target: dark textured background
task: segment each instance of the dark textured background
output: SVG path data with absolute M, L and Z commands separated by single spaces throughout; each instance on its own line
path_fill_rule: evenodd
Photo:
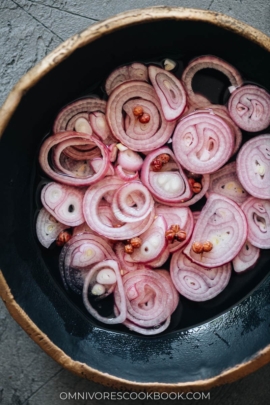
M 128 0 L 31 0 L 0 0 L 0 105 L 4 102 L 5 98 L 12 87 L 22 75 L 64 40 L 95 22 L 125 10 L 156 5 L 182 6 L 207 9 L 222 12 L 245 22 L 270 35 L 270 5 L 269 0 L 181 0 L 176 1 L 142 0 L 133 1 Z M 91 402 L 83 399 L 77 400 L 73 399 L 65 401 L 60 399 L 60 392 L 81 393 L 87 393 L 110 391 L 109 389 L 80 378 L 63 369 L 43 352 L 24 332 L 9 315 L 1 300 L 0 305 L 0 404 L 7 405 L 56 405 L 66 403 L 73 405 L 78 404 L 85 405 Z M 270 403 L 270 364 L 249 376 L 237 382 L 212 389 L 210 393 L 210 400 L 204 400 L 154 401 L 157 405 L 166 403 L 187 402 L 192 405 L 206 403 L 225 405 L 261 405 Z M 101 403 L 106 404 L 112 401 L 105 400 L 99 401 L 91 400 L 93 404 Z M 131 399 L 122 403 L 135 403 Z M 123 401 L 114 401 L 121 404 Z

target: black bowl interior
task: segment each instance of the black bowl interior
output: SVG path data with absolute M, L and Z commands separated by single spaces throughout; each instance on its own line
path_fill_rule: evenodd
M 159 336 L 147 338 L 128 331 L 123 326 L 106 327 L 93 320 L 85 310 L 80 299 L 66 293 L 61 282 L 58 269 L 59 248 L 43 249 L 38 243 L 35 233 L 35 216 L 40 204 L 36 189 L 40 190 L 40 182 L 46 181 L 37 164 L 38 151 L 42 140 L 50 131 L 57 112 L 66 104 L 79 97 L 95 93 L 105 98 L 102 88 L 105 78 L 117 66 L 136 61 L 161 63 L 164 58 L 168 57 L 179 61 L 177 74 L 181 74 L 188 61 L 197 56 L 207 54 L 219 56 L 238 68 L 246 79 L 270 89 L 270 54 L 262 48 L 242 37 L 224 29 L 204 22 L 163 20 L 126 28 L 105 36 L 86 46 L 78 49 L 67 59 L 51 71 L 24 95 L 4 134 L 1 143 L 1 228 L 1 269 L 16 300 L 37 326 L 59 347 L 72 358 L 86 363 L 92 367 L 115 376 L 138 382 L 182 382 L 213 377 L 226 369 L 244 361 L 269 344 L 269 327 L 266 315 L 270 305 L 268 272 L 270 259 L 269 251 L 264 251 L 254 270 L 241 275 L 233 275 L 227 289 L 216 298 L 201 304 L 182 298 L 181 305 L 175 313 L 170 328 Z M 226 102 L 227 96 L 227 78 L 209 71 L 202 71 L 194 80 L 195 89 L 208 95 L 216 103 Z M 164 360 L 168 371 L 164 376 Z M 245 342 L 235 350 L 239 341 Z M 245 134 L 244 139 L 248 139 L 249 135 Z

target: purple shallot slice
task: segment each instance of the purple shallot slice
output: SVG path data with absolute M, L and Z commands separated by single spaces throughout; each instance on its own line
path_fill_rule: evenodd
M 148 154 L 144 161 L 141 172 L 141 180 L 145 186 L 146 186 L 157 201 L 170 205 L 177 203 L 181 203 L 188 200 L 192 197 L 192 192 L 189 185 L 188 180 L 180 164 L 177 162 L 173 153 L 167 146 L 156 150 Z M 165 154 L 167 158 L 167 163 L 161 162 Z
M 212 299 L 223 291 L 228 284 L 231 276 L 231 262 L 209 269 L 204 267 L 191 261 L 181 250 L 172 255 L 172 258 L 170 266 L 170 272 L 173 283 L 180 294 L 193 301 L 204 301 Z
M 260 250 L 259 248 L 254 246 L 247 240 L 238 254 L 233 260 L 232 262 L 234 270 L 237 273 L 242 273 L 248 270 L 252 269 L 258 260 L 260 255 Z
M 239 152 L 236 160 L 237 164 L 236 168 L 238 177 L 243 186 L 249 194 L 260 199 L 270 199 L 270 134 L 265 134 L 258 136 L 251 139 L 243 145 Z
M 83 301 L 86 308 L 91 315 L 96 319 L 101 322 L 112 325 L 124 322 L 126 318 L 126 299 L 125 297 L 122 279 L 117 261 L 113 260 L 106 260 L 102 262 L 97 264 L 90 270 L 85 279 L 83 289 Z M 118 304 L 119 314 L 115 317 L 111 317 L 107 318 L 100 315 L 97 310 L 94 309 L 90 302 L 88 298 L 89 290 L 90 286 L 92 295 L 103 296 L 109 295 L 107 293 L 112 293 L 117 284 L 118 300 Z
M 258 199 L 259 198 L 249 197 L 241 207 L 246 216 L 247 221 L 248 225 L 248 233 L 247 238 L 250 243 L 255 246 L 261 249 L 270 249 L 270 200 Z
M 171 315 L 176 308 L 179 302 L 179 297 L 167 271 L 163 270 L 151 270 L 147 268 L 127 273 L 122 277 L 125 295 L 127 302 L 127 317 L 124 323 L 129 329 L 136 331 L 142 334 L 150 335 L 159 333 L 168 327 Z M 120 295 L 116 287 L 115 296 L 115 305 L 118 310 L 120 306 Z
M 123 66 L 114 70 L 108 77 L 106 81 L 105 88 L 108 95 L 110 95 L 113 90 L 119 85 L 128 81 L 148 81 L 148 71 L 146 66 L 140 63 L 134 63 L 130 65 Z
M 143 219 L 137 218 L 136 222 L 125 222 L 120 226 L 116 225 L 119 220 L 115 217 L 116 226 L 107 224 L 102 221 L 101 216 L 102 207 L 100 205 L 103 198 L 108 198 L 111 203 L 114 195 L 114 193 L 126 183 L 124 181 L 114 176 L 110 176 L 110 178 L 106 178 L 102 180 L 98 184 L 91 187 L 86 191 L 83 204 L 83 209 L 86 222 L 91 228 L 99 234 L 113 240 L 126 240 L 135 237 L 148 229 L 153 221 L 155 214 L 154 209 Z
M 234 134 L 227 122 L 216 114 L 211 114 L 211 112 L 197 112 L 189 115 L 183 118 L 176 127 L 173 137 L 173 150 L 176 158 L 183 167 L 192 172 L 201 174 L 212 173 L 224 165 L 231 156 L 234 150 L 235 140 Z
M 243 187 L 238 178 L 236 170 L 236 162 L 232 162 L 210 175 L 210 182 L 208 192 L 211 193 L 216 193 L 222 195 L 229 198 L 235 202 L 240 205 L 245 202 L 250 195 L 247 192 Z
M 39 241 L 44 247 L 48 248 L 57 238 L 61 231 L 65 230 L 68 226 L 60 222 L 49 212 L 43 207 L 39 212 L 36 223 L 36 231 L 37 237 Z
M 46 210 L 60 222 L 68 226 L 76 226 L 81 224 L 85 222 L 82 207 L 84 192 L 73 187 L 70 187 L 53 182 L 48 184 L 42 189 L 41 196 L 41 200 L 43 205 Z
M 163 216 L 157 216 L 150 227 L 144 233 L 140 235 L 141 243 L 141 247 L 134 249 L 133 253 L 124 255 L 125 261 L 129 262 L 142 263 L 146 263 L 150 262 L 154 260 L 165 250 L 167 246 L 167 242 L 164 236 L 167 226 L 166 222 Z
M 182 78 L 182 82 L 184 85 L 187 92 L 188 98 L 188 102 L 198 108 L 210 106 L 211 102 L 201 95 L 194 93 L 192 86 L 192 81 L 196 73 L 203 69 L 214 69 L 219 71 L 225 75 L 230 80 L 231 86 L 238 87 L 242 85 L 243 81 L 241 76 L 237 69 L 235 68 L 227 62 L 215 56 L 211 55 L 204 55 L 206 56 L 201 56 L 194 59 L 190 62 L 183 73 Z
M 186 94 L 183 86 L 180 80 L 176 78 L 173 74 L 158 67 L 153 65 L 148 66 L 149 77 L 154 88 L 159 98 L 164 115 L 167 121 L 172 121 L 180 117 L 184 110 L 186 106 Z
M 183 252 L 194 262 L 204 267 L 210 268 L 220 266 L 232 260 L 239 252 L 247 238 L 247 225 L 245 215 L 238 205 L 233 201 L 223 196 L 212 193 L 209 197 L 197 221 L 191 238 L 189 244 L 185 247 Z M 203 244 L 207 242 L 212 245 L 211 251 L 204 251 L 197 253 L 194 248 L 193 243 Z
M 148 152 L 160 147 L 166 143 L 170 137 L 175 126 L 175 123 L 166 121 L 160 105 L 160 102 L 152 86 L 143 82 L 132 81 L 128 83 L 124 83 L 117 87 L 111 94 L 108 101 L 106 114 L 109 125 L 114 136 L 124 145 L 133 151 Z M 143 117 L 136 115 L 136 107 L 140 107 L 148 117 L 147 121 L 140 119 Z
M 267 128 L 270 124 L 270 95 L 267 91 L 260 87 L 253 85 L 243 85 L 243 86 L 233 91 L 229 100 L 228 108 L 230 113 L 231 117 L 238 126 L 244 130 L 251 132 L 255 132 L 260 131 Z

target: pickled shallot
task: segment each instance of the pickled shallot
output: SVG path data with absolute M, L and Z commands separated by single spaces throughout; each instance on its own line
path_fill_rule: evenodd
M 181 77 L 175 74 L 177 62 L 165 58 L 160 66 L 153 62 L 145 64 L 137 62 L 117 68 L 107 78 L 100 92 L 106 100 L 93 96 L 78 99 L 64 107 L 56 117 L 51 135 L 44 140 L 40 150 L 39 163 L 48 180 L 42 177 L 41 208 L 37 216 L 36 229 L 37 237 L 44 248 L 61 250 L 59 257 L 60 276 L 67 293 L 81 298 L 85 308 L 94 319 L 108 325 L 122 324 L 132 331 L 149 337 L 174 327 L 176 309 L 181 307 L 180 297 L 197 302 L 212 300 L 228 286 L 233 268 L 235 273 L 242 273 L 253 268 L 260 256 L 260 249 L 270 249 L 270 134 L 261 134 L 249 140 L 242 130 L 251 132 L 265 130 L 270 123 L 270 96 L 265 89 L 245 83 L 240 73 L 227 62 L 210 54 L 193 60 L 186 67 Z M 230 82 L 228 105 L 215 105 L 203 94 L 196 94 L 191 84 L 196 73 L 204 69 L 213 69 L 222 72 Z
M 247 237 L 247 225 L 245 216 L 243 212 L 235 202 L 225 197 L 213 193 L 209 197 L 195 225 L 191 239 L 188 245 L 184 248 L 184 252 L 192 261 L 205 267 L 217 267 L 229 262 L 238 254 L 244 243 Z M 193 242 L 203 243 L 210 240 L 214 248 L 210 251 L 197 253 L 192 247 Z
M 37 236 L 40 242 L 43 246 L 47 248 L 56 240 L 59 233 L 67 228 L 67 225 L 65 225 L 60 222 L 44 208 L 42 208 L 39 212 L 36 223 L 36 228 Z
M 231 264 L 227 263 L 220 266 L 211 267 L 211 269 L 205 268 L 193 262 L 180 250 L 172 255 L 170 272 L 174 285 L 181 295 L 194 301 L 203 301 L 211 299 L 218 295 L 222 291 L 224 290 L 230 280 L 231 272 Z
M 244 144 L 237 157 L 237 174 L 241 183 L 252 196 L 259 198 L 270 199 L 270 133 L 253 138 Z
M 208 173 L 212 173 L 224 165 L 232 155 L 234 147 L 234 135 L 231 128 L 226 121 L 217 115 L 210 112 L 195 112 L 183 118 L 176 127 L 173 137 L 173 150 L 176 158 L 184 168 L 192 172 L 204 174 Z
M 146 335 L 151 335 L 159 333 L 168 327 L 171 315 L 177 307 L 179 300 L 178 295 L 167 271 L 163 270 L 158 270 L 154 271 L 149 269 L 144 269 L 133 272 L 129 272 L 122 277 L 127 305 L 127 315 L 126 319 L 123 323 L 130 329 Z M 118 287 L 115 294 L 115 304 L 117 309 L 120 313 L 121 303 L 121 297 Z
M 247 237 L 248 241 L 258 248 L 265 249 L 270 249 L 270 201 L 262 199 L 251 197 L 243 204 L 242 209 L 245 214 L 247 220 L 248 226 L 248 233 Z
M 260 253 L 260 249 L 259 248 L 254 246 L 247 240 L 236 257 L 234 258 L 232 262 L 234 270 L 237 273 L 241 273 L 252 268 L 255 264 L 259 258 Z
M 71 226 L 76 226 L 81 224 L 84 222 L 84 218 L 82 209 L 83 193 L 82 191 L 74 188 L 56 183 L 48 183 L 43 189 L 41 195 L 42 204 L 50 214 L 56 218 L 60 222 L 66 225 Z
M 223 195 L 229 198 L 239 204 L 244 203 L 249 196 L 247 192 L 243 187 L 240 182 L 237 175 L 236 168 L 236 162 L 231 162 L 220 169 L 214 173 L 210 175 L 210 182 L 208 192 L 212 192 Z
M 239 127 L 247 131 L 252 132 L 256 132 L 267 128 L 270 124 L 270 94 L 263 89 L 257 86 L 251 85 L 245 85 L 233 91 L 229 101 L 228 108 L 230 114 L 232 118 Z
M 176 122 L 167 122 L 160 106 L 160 102 L 152 86 L 147 83 L 135 81 L 131 81 L 120 85 L 116 87 L 110 96 L 107 105 L 107 117 L 109 125 L 114 136 L 123 144 L 134 151 L 147 152 L 162 146 L 167 142 L 172 134 Z M 144 123 L 139 120 L 133 111 L 136 106 L 142 107 L 143 111 L 148 114 L 150 118 L 148 122 Z M 124 118 L 122 113 L 123 109 L 125 113 Z

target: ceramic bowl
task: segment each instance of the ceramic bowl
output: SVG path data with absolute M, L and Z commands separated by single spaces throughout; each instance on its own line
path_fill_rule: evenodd
M 2 134 L 0 153 L 1 175 L 1 254 L 0 293 L 12 316 L 46 352 L 63 366 L 84 377 L 120 388 L 167 390 L 204 389 L 242 377 L 270 360 L 270 337 L 269 328 L 270 302 L 269 251 L 264 251 L 255 269 L 242 275 L 234 275 L 225 291 L 217 297 L 205 303 L 192 303 L 182 298 L 183 310 L 182 317 L 177 314 L 172 327 L 160 335 L 150 337 L 140 336 L 121 327 L 110 328 L 96 323 L 84 310 L 80 302 L 72 299 L 64 290 L 57 270 L 57 254 L 43 250 L 36 239 L 34 220 L 36 209 L 36 190 L 39 175 L 37 157 L 42 138 L 49 132 L 55 117 L 61 107 L 80 96 L 88 94 L 117 66 L 134 61 L 159 61 L 166 57 L 178 59 L 184 65 L 195 56 L 209 54 L 219 56 L 238 68 L 247 79 L 256 82 L 270 89 L 270 39 L 255 29 L 224 15 L 209 11 L 162 7 L 127 12 L 91 26 L 85 31 L 66 41 L 23 77 L 11 92 L 0 113 L 0 123 Z

